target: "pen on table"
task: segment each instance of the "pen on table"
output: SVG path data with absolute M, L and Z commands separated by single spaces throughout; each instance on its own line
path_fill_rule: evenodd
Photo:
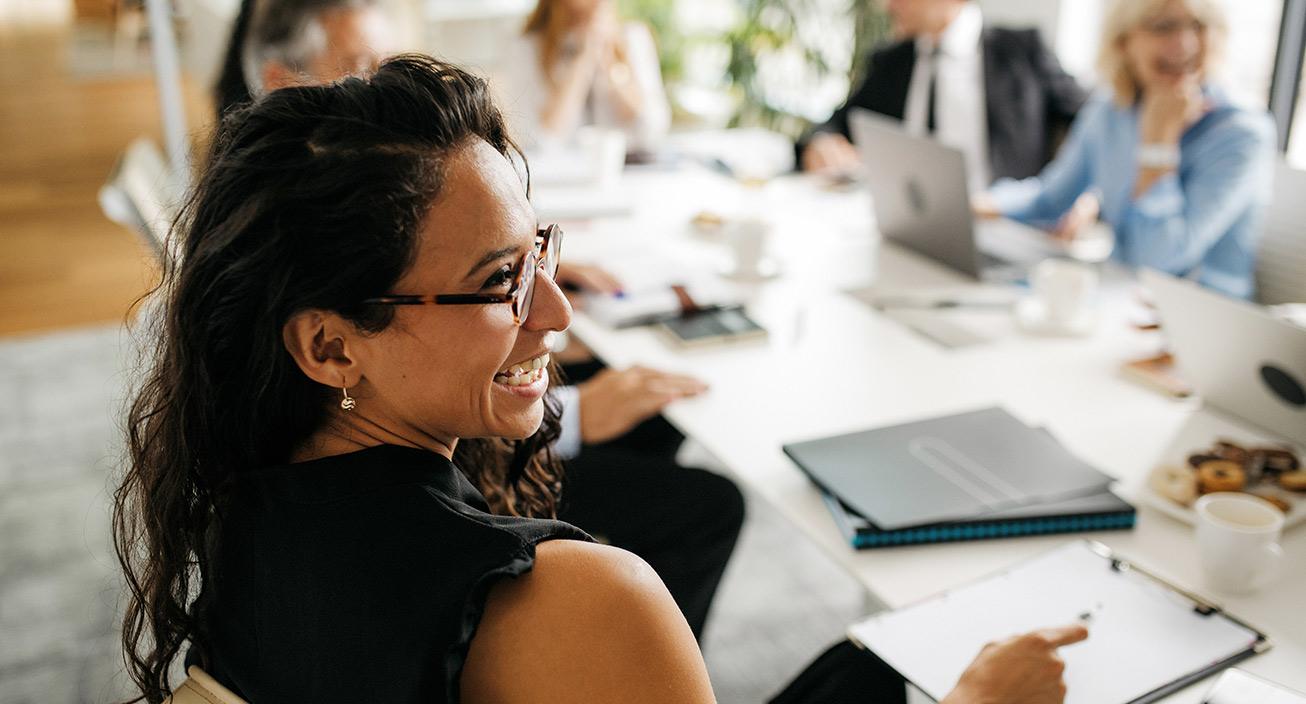
M 931 309 L 970 308 L 995 308 L 999 309 L 1010 308 L 1014 305 L 1012 301 L 1006 300 L 931 299 L 911 298 L 881 298 L 874 301 L 874 306 L 879 309 L 898 308 Z

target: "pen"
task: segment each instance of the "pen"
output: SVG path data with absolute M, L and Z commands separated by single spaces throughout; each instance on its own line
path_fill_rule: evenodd
M 896 308 L 935 309 L 964 308 L 996 308 L 1000 309 L 1013 307 L 1013 302 L 1004 300 L 985 300 L 947 299 L 895 298 L 891 297 L 878 299 L 874 302 L 874 306 L 879 309 Z
M 1091 607 L 1083 611 L 1077 616 L 1077 620 L 1086 623 L 1091 623 L 1096 615 L 1103 609 L 1104 605 L 1102 602 L 1097 602 Z

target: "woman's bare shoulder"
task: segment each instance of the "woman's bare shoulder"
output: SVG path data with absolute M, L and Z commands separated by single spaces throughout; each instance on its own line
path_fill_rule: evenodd
M 714 701 L 702 657 L 689 627 L 659 577 L 640 557 L 616 548 L 576 541 L 554 540 L 539 544 L 533 571 L 519 578 L 504 580 L 492 588 L 479 629 L 472 642 L 461 680 L 462 700 L 468 704 L 497 704 L 509 702 L 571 703 L 608 702 L 667 702 L 704 703 Z

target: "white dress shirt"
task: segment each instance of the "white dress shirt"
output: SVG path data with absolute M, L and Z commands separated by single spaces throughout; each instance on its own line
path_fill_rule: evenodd
M 578 387 L 571 385 L 551 386 L 549 390 L 558 401 L 560 413 L 560 434 L 553 446 L 553 450 L 558 457 L 565 460 L 573 459 L 579 455 L 583 441 L 581 433 L 580 420 L 580 400 Z
M 913 134 L 927 134 L 931 75 L 934 74 L 935 109 L 935 138 L 942 143 L 960 149 L 965 156 L 969 186 L 973 193 L 985 189 L 991 180 L 988 153 L 987 107 L 984 83 L 984 69 L 981 36 L 983 18 L 976 2 L 966 2 L 957 17 L 938 38 L 923 36 L 915 39 L 916 61 L 908 91 L 904 114 L 905 127 Z

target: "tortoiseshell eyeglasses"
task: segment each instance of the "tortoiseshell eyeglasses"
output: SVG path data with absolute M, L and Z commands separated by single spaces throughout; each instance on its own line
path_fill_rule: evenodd
M 376 305 L 458 305 L 504 303 L 511 303 L 514 322 L 519 326 L 524 324 L 529 315 L 533 299 L 537 271 L 542 271 L 551 281 L 555 277 L 559 262 L 563 233 L 557 223 L 538 230 L 535 249 L 524 254 L 512 285 L 506 293 L 446 294 L 422 295 L 394 295 L 366 299 L 361 303 Z

